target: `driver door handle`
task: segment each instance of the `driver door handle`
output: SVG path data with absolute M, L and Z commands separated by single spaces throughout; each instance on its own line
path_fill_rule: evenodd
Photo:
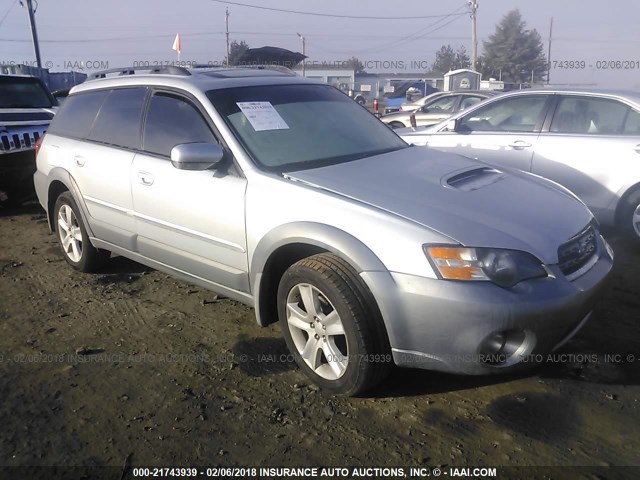
M 640 144 L 639 144 L 635 146 L 634 150 L 635 152 L 640 154 Z
M 138 172 L 137 173 L 138 179 L 140 184 L 147 186 L 151 186 L 154 182 L 154 178 L 152 174 L 148 172 L 140 171 Z
M 508 146 L 513 148 L 516 149 L 521 149 L 528 148 L 532 146 L 532 144 L 522 140 L 516 140 L 509 144 Z

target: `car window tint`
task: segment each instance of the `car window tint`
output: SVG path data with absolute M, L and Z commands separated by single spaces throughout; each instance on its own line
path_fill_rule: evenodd
M 140 145 L 140 130 L 141 116 L 147 89 L 143 88 L 117 89 L 110 92 L 99 111 L 88 139 L 122 147 L 138 149 Z
M 92 126 L 97 113 L 102 105 L 109 92 L 104 90 L 77 94 L 69 96 L 62 105 L 55 116 L 48 130 L 49 133 L 76 138 L 82 139 L 86 138 Z
M 459 111 L 464 110 L 478 103 L 483 99 L 482 97 L 472 96 L 468 96 L 463 98 L 460 104 Z
M 427 104 L 423 108 L 423 110 L 427 111 L 427 109 L 429 113 L 441 113 L 452 112 L 455 103 L 460 96 L 454 95 L 442 98 L 441 98 Z
M 617 101 L 613 100 L 593 97 L 566 96 L 560 99 L 550 127 L 550 131 L 560 133 L 589 134 L 620 134 L 628 111 L 629 107 Z
M 460 129 L 468 131 L 479 131 L 534 132 L 539 119 L 543 111 L 548 95 L 530 95 L 504 98 L 476 110 L 463 118 L 460 124 Z
M 627 135 L 631 135 L 640 136 L 640 112 L 634 110 L 630 110 L 627 116 L 624 127 L 623 134 Z
M 145 123 L 144 136 L 144 150 L 151 153 L 165 156 L 169 156 L 172 148 L 180 144 L 200 142 L 217 143 L 216 139 L 201 114 L 190 102 L 174 96 L 163 94 L 156 94 L 151 99 Z

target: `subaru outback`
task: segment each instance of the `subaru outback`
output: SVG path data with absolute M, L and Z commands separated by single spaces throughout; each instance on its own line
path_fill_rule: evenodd
M 193 70 L 171 67 L 144 73 L 130 69 L 99 74 L 71 91 L 45 136 L 37 158 L 36 191 L 68 264 L 85 273 L 99 268 L 113 252 L 253 306 L 259 326 L 280 321 L 285 341 L 299 366 L 310 379 L 330 392 L 355 395 L 380 382 L 393 365 L 468 374 L 506 372 L 532 363 L 526 360 L 558 348 L 585 324 L 611 270 L 614 256 L 590 211 L 570 191 L 550 181 L 522 172 L 510 172 L 459 156 L 410 146 L 369 112 L 335 88 L 287 73 L 262 68 Z

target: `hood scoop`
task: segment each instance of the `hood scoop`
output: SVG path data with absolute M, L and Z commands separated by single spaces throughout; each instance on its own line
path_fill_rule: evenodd
M 504 174 L 500 171 L 490 167 L 480 167 L 453 174 L 453 175 L 444 178 L 442 182 L 443 186 L 466 192 L 477 190 L 497 182 L 505 178 Z

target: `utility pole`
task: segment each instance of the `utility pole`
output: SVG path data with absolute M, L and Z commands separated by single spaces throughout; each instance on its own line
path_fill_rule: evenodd
M 551 17 L 548 44 L 548 56 L 547 61 L 548 59 L 547 70 L 547 84 L 551 83 L 550 82 L 551 57 L 552 40 L 553 24 L 553 17 Z
M 299 33 L 297 33 L 298 37 L 302 40 L 302 52 L 303 56 L 306 56 L 305 39 L 306 38 Z M 305 73 L 306 67 L 306 58 L 303 58 L 302 72 L 302 76 L 306 78 L 306 71 Z
M 228 9 L 227 7 L 225 16 L 226 32 L 226 55 L 227 60 L 226 62 L 228 67 L 230 60 L 230 52 L 229 31 L 229 18 L 230 14 Z
M 38 67 L 42 67 L 39 45 L 36 26 L 35 19 L 34 11 L 33 9 L 32 0 L 26 0 L 26 3 L 29 16 L 30 23 L 33 42 L 36 59 L 37 65 Z
M 476 22 L 477 18 L 478 0 L 468 0 L 468 4 L 471 10 L 470 9 L 472 24 L 472 49 L 471 62 L 472 70 L 476 71 L 477 67 L 477 62 L 478 54 L 477 49 L 478 45 L 477 38 L 477 27 Z

